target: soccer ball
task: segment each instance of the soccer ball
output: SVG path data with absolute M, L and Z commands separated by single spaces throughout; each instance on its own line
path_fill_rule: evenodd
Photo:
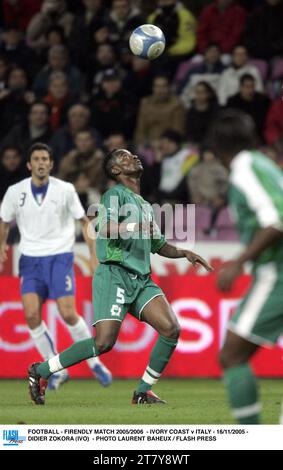
M 163 33 L 161 29 L 154 25 L 150 24 L 144 24 L 135 29 L 132 33 L 129 40 L 129 45 L 132 52 L 135 55 L 142 58 L 153 60 L 160 56 L 163 52 L 165 48 L 165 38 Z

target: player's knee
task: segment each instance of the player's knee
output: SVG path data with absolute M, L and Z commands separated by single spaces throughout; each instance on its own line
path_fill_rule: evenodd
M 59 310 L 60 314 L 65 322 L 69 325 L 75 325 L 79 319 L 79 317 L 75 310 L 74 310 L 73 306 L 66 306 L 59 308 Z
M 97 350 L 98 354 L 102 354 L 110 351 L 113 347 L 115 343 L 115 340 L 111 337 L 107 337 L 105 338 L 96 338 L 95 342 L 96 348 L 96 352 Z
M 180 326 L 178 322 L 177 321 L 169 324 L 168 325 L 163 334 L 163 336 L 168 337 L 168 338 L 178 340 L 178 339 L 180 335 Z
M 219 358 L 219 362 L 222 368 L 226 369 L 240 365 L 246 362 L 247 358 L 243 355 L 236 351 L 229 350 L 229 348 L 224 348 L 220 351 Z
M 30 309 L 26 311 L 25 310 L 25 315 L 26 321 L 29 327 L 29 328 L 33 329 L 39 326 L 41 322 L 40 314 L 38 310 L 36 309 Z

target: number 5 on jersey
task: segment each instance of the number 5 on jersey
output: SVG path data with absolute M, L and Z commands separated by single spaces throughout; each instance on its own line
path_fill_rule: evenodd
M 119 317 L 121 312 L 121 307 L 117 304 L 124 304 L 125 302 L 125 290 L 119 287 L 117 288 L 116 299 L 116 304 L 113 304 L 111 310 L 111 315 Z

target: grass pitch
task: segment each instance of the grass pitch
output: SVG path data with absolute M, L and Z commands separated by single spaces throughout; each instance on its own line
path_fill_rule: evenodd
M 47 392 L 45 406 L 35 406 L 30 402 L 27 391 L 27 381 L 13 380 L 0 380 L 0 424 L 230 424 L 234 423 L 228 408 L 225 390 L 220 380 L 176 380 L 162 379 L 155 390 L 160 396 L 168 401 L 167 405 L 150 406 L 146 405 L 134 406 L 130 404 L 133 391 L 137 385 L 137 380 L 117 380 L 108 388 L 103 388 L 93 380 L 72 380 L 56 392 Z M 259 380 L 263 405 L 263 424 L 278 424 L 281 400 L 283 393 L 283 380 Z

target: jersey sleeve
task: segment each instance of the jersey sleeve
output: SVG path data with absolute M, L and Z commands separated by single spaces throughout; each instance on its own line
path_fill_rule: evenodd
M 121 204 L 120 198 L 121 197 L 118 192 L 113 190 L 108 190 L 102 197 L 100 202 L 99 217 L 99 228 L 101 229 L 107 222 L 113 221 L 119 224 L 119 208 Z
M 12 188 L 8 188 L 6 192 L 2 201 L 0 212 L 0 216 L 3 222 L 8 223 L 12 222 L 16 217 L 16 207 L 15 200 L 14 200 Z
M 67 200 L 68 209 L 74 218 L 75 219 L 80 219 L 84 217 L 85 216 L 85 212 L 82 205 L 80 201 L 77 193 L 73 185 L 70 185 L 70 189 L 68 193 Z
M 253 165 L 245 166 L 245 172 L 239 172 L 233 177 L 231 181 L 245 196 L 249 206 L 254 212 L 257 218 L 259 224 L 261 228 L 273 227 L 279 230 L 283 231 L 283 190 L 278 181 L 271 178 L 272 175 L 260 171 Z
M 154 231 L 153 235 L 151 239 L 151 253 L 156 253 L 166 244 L 166 240 L 164 236 L 165 235 L 162 235 L 159 227 L 154 218 L 153 216 L 153 221 Z

